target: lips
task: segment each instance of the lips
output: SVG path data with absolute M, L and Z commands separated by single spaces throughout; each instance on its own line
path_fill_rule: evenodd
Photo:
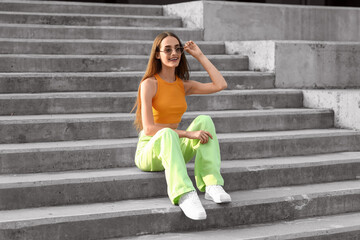
M 169 61 L 177 61 L 179 59 L 177 58 L 170 58 Z

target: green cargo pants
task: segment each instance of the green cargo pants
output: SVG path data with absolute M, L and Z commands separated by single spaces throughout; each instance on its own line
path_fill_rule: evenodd
M 153 137 L 147 136 L 142 132 L 140 132 L 135 157 L 135 163 L 140 170 L 147 171 L 161 171 L 165 170 L 165 174 L 167 185 L 168 196 L 173 204 L 177 204 L 180 197 L 184 194 L 195 189 L 187 173 L 186 165 L 196 154 L 195 161 L 195 167 L 194 171 L 197 188 L 202 192 L 205 192 L 205 187 L 211 185 L 223 185 L 224 181 L 220 173 L 220 152 L 219 145 L 214 124 L 212 120 L 209 116 L 201 115 L 195 119 L 187 129 L 187 131 L 193 131 L 204 130 L 210 132 L 214 139 L 209 138 L 209 141 L 205 144 L 201 144 L 199 139 L 179 138 L 178 134 L 170 128 L 164 128 L 157 132 Z

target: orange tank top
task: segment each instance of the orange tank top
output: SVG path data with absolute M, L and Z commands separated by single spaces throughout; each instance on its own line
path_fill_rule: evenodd
M 182 116 L 187 109 L 187 105 L 185 97 L 185 91 L 184 87 L 183 82 L 180 78 L 176 77 L 176 81 L 170 83 L 164 80 L 157 74 L 154 75 L 157 80 L 157 91 L 155 95 L 152 100 L 152 109 L 155 123 L 167 124 L 178 123 L 181 121 Z

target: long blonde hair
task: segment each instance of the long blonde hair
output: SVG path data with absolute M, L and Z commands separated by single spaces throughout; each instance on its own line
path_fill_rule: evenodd
M 138 90 L 137 99 L 131 112 L 136 108 L 136 116 L 134 121 L 134 125 L 138 132 L 143 129 L 142 120 L 141 109 L 141 105 L 140 88 L 141 84 L 144 80 L 154 76 L 155 74 L 160 72 L 162 68 L 161 60 L 156 58 L 156 53 L 160 51 L 160 45 L 163 39 L 169 36 L 175 37 L 179 42 L 181 48 L 182 46 L 181 41 L 174 33 L 170 32 L 162 32 L 155 38 L 152 47 L 146 71 L 139 85 Z M 189 70 L 188 63 L 185 56 L 185 53 L 181 54 L 181 58 L 180 62 L 178 66 L 175 70 L 175 75 L 184 81 L 187 81 L 189 78 Z

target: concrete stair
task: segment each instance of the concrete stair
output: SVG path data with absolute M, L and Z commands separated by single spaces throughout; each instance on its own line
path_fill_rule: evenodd
M 0 239 L 46 240 L 51 239 L 116 239 L 148 234 L 139 239 L 200 239 L 207 236 L 230 239 L 240 236 L 246 239 L 345 239 L 359 236 L 360 186 L 360 133 L 352 130 L 334 128 L 333 112 L 326 109 L 304 109 L 302 90 L 274 89 L 274 73 L 248 72 L 248 58 L 226 54 L 224 42 L 203 42 L 203 30 L 183 28 L 180 19 L 162 16 L 162 7 L 113 4 L 0 0 L 0 149 Z M 233 202 L 224 206 L 202 200 L 208 214 L 208 220 L 196 222 L 187 219 L 178 207 L 172 205 L 166 196 L 166 184 L 163 172 L 142 172 L 134 166 L 134 155 L 138 136 L 132 125 L 134 114 L 129 113 L 134 103 L 139 82 L 145 69 L 153 38 L 164 29 L 174 31 L 185 41 L 191 39 L 196 41 L 209 58 L 222 72 L 229 84 L 228 89 L 213 95 L 188 97 L 188 112 L 184 115 L 180 128 L 184 130 L 194 118 L 201 114 L 211 115 L 216 126 L 221 149 L 222 167 L 226 190 L 230 192 Z M 203 82 L 208 82 L 209 78 L 198 63 L 188 56 L 191 68 L 191 78 Z M 315 226 L 304 234 L 300 229 L 311 225 Z M 189 163 L 189 174 L 193 178 L 193 163 Z M 334 228 L 336 221 L 343 221 L 341 226 Z M 296 226 L 289 231 L 288 225 Z

